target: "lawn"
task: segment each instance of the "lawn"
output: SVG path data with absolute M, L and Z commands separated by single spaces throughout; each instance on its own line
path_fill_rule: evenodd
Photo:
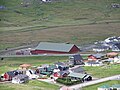
M 60 87 L 56 85 L 50 84 L 45 82 L 34 80 L 30 80 L 32 81 L 28 81 L 30 82 L 26 84 L 11 84 L 13 83 L 0 84 L 0 90 L 59 90 Z
M 109 86 L 116 84 L 120 84 L 120 80 L 114 80 L 112 81 L 108 81 L 101 83 L 93 85 L 86 87 L 82 88 L 82 90 L 97 90 L 98 88 L 99 87 L 105 85 L 111 85 Z
M 119 71 L 120 65 L 119 64 L 113 65 L 112 64 L 108 66 L 95 67 L 93 66 L 94 67 L 88 66 L 84 67 L 85 71 L 90 74 L 94 77 L 101 78 L 110 76 L 115 75 L 116 75 L 120 74 L 120 69 Z
M 0 74 L 1 74 L 7 71 L 12 70 L 18 69 L 20 64 L 28 63 L 32 65 L 33 66 L 39 66 L 43 64 L 52 64 L 56 62 L 61 61 L 61 62 L 64 61 L 68 60 L 68 59 L 67 55 L 66 57 L 52 56 L 38 56 L 34 57 L 22 57 L 8 58 L 4 58 L 4 60 L 2 61 L 0 61 Z

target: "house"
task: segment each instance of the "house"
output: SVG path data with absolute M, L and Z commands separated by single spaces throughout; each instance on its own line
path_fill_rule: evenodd
M 29 79 L 27 75 L 19 74 L 21 75 L 18 75 L 12 78 L 12 83 L 16 83 L 21 84 L 19 83 L 24 83 L 28 82 Z
M 4 79 L 4 80 L 9 81 L 11 81 L 13 77 L 15 77 L 17 75 L 22 74 L 22 71 L 16 70 L 7 72 L 3 75 Z
M 114 57 L 113 61 L 114 59 L 114 63 L 120 64 L 120 56 L 116 57 Z
M 105 85 L 98 87 L 98 90 L 120 90 L 120 84 L 115 84 L 111 86 L 110 86 L 106 84 L 107 85 Z
M 109 52 L 111 53 L 107 53 L 106 55 L 109 59 L 110 58 L 118 57 L 118 53 L 114 52 Z
M 53 73 L 53 77 L 54 79 L 67 77 L 69 73 L 69 71 L 61 71 Z
M 56 65 L 46 65 L 48 66 L 43 65 L 45 66 L 41 65 L 43 66 L 37 68 L 36 70 L 37 74 L 46 75 L 51 75 L 52 73 L 60 71 L 57 67 Z
M 40 0 L 43 2 L 51 2 L 53 0 Z
M 115 36 L 111 37 L 110 37 L 104 40 L 105 43 L 116 42 L 120 42 L 120 35 L 119 37 Z
M 99 87 L 98 86 L 98 90 L 111 90 L 109 85 L 104 85 Z
M 61 71 L 68 70 L 69 68 L 65 63 L 61 62 L 57 62 L 56 64 L 55 62 L 56 67 Z
M 120 90 L 120 84 L 115 84 L 111 86 L 111 89 L 114 90 Z
M 101 62 L 91 61 L 87 61 L 86 63 L 85 61 L 85 66 L 102 66 L 104 64 Z
M 75 66 L 77 67 L 73 67 L 69 69 L 69 72 L 82 73 L 83 73 L 84 75 L 85 71 L 81 66 Z
M 30 69 L 28 69 L 27 71 L 26 69 L 26 74 L 29 78 L 30 79 L 37 79 L 39 76 L 34 73 L 36 72 Z
M 86 74 L 77 73 L 73 72 L 69 72 L 71 73 L 67 76 L 71 78 L 71 80 L 82 80 L 84 83 L 84 81 L 88 81 L 92 80 L 92 77 L 90 75 Z
M 111 49 L 113 50 L 111 51 L 120 51 L 120 43 L 114 43 L 116 44 L 112 45 Z
M 103 58 L 104 58 L 105 55 L 100 53 L 96 53 L 98 54 L 92 54 L 88 56 L 88 60 L 91 60 L 89 61 L 93 60 L 94 61 L 99 60 Z
M 102 52 L 108 50 L 109 50 L 109 46 L 100 45 L 100 46 L 93 47 L 93 51 L 96 52 Z
M 35 50 L 31 50 L 31 54 L 47 54 L 45 55 L 50 54 L 72 54 L 80 52 L 80 50 L 77 46 L 73 44 L 59 43 L 55 43 L 45 42 L 41 42 L 41 44 L 40 42 L 36 48 L 33 49 Z
M 23 64 L 19 66 L 21 67 L 20 68 L 25 70 L 31 67 L 31 65 L 29 64 Z
M 72 65 L 79 65 L 84 64 L 82 56 L 79 54 L 74 54 L 76 55 L 69 56 L 69 61 L 71 64 Z

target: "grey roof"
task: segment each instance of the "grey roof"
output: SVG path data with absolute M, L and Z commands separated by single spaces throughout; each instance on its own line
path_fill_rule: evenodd
M 67 76 L 72 77 L 81 78 L 81 79 L 87 76 L 87 74 L 76 73 L 74 72 L 69 72 L 71 73 Z
M 16 76 L 15 75 L 15 72 L 14 71 L 11 71 L 7 72 L 8 75 L 12 77 Z
M 68 74 L 69 74 L 69 71 L 59 71 L 58 73 L 61 75 Z
M 75 44 L 71 44 L 61 43 L 56 43 L 44 42 L 40 42 L 36 48 L 34 49 L 39 50 L 44 50 L 57 51 L 65 52 L 69 52 L 74 45 Z
M 90 61 L 86 63 L 90 64 L 101 64 L 98 62 L 92 61 Z
M 92 49 L 109 49 L 109 46 L 99 45 L 101 46 L 97 46 Z
M 81 67 L 78 67 L 71 69 L 73 72 L 77 73 L 81 73 L 85 72 L 83 68 Z
M 79 61 L 83 60 L 82 56 L 80 54 L 76 54 L 69 57 L 70 58 L 74 58 L 72 59 L 76 61 L 77 60 L 81 60 Z
M 24 79 L 24 78 L 28 79 L 28 76 L 26 75 L 20 74 L 14 77 L 15 78 Z
M 120 48 L 120 43 L 119 43 L 114 44 L 118 47 L 119 50 Z
M 91 55 L 97 58 L 101 58 L 101 57 L 106 55 L 99 53 L 95 54 L 93 54 Z
M 120 88 L 120 84 L 114 84 L 116 85 L 112 85 L 112 88 Z

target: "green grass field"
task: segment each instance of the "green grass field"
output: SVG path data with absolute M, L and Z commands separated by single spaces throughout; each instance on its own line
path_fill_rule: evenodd
M 92 66 L 86 67 L 88 66 L 84 67 L 84 68 L 86 72 L 90 74 L 94 77 L 99 78 L 108 77 L 109 76 L 116 75 L 120 74 L 120 69 L 119 71 L 120 65 L 118 64 L 114 65 L 112 64 L 108 66 L 94 67 L 95 66 L 91 67 Z
M 52 56 L 38 56 L 36 57 L 22 57 L 8 58 L 4 58 L 4 60 L 2 61 L 0 61 L 0 74 L 1 74 L 10 70 L 12 70 L 19 69 L 19 65 L 22 64 L 27 63 L 32 65 L 33 66 L 39 66 L 43 64 L 52 64 L 56 62 L 61 61 L 62 62 L 63 60 L 63 62 L 68 60 L 68 57 L 64 57 Z
M 93 85 L 86 87 L 82 88 L 82 90 L 97 90 L 98 88 L 99 87 L 105 85 L 111 85 L 109 86 L 116 84 L 120 84 L 120 80 L 114 80 L 112 81 L 108 81 L 101 83 Z
M 40 0 L 10 0 L 12 1 L 4 0 L 0 0 L 0 5 L 3 5 L 8 9 L 4 10 L 0 10 L 0 49 L 4 49 L 6 48 L 19 46 L 29 44 L 37 43 L 41 41 L 60 42 L 68 42 L 80 45 L 85 44 L 91 43 L 97 40 L 103 40 L 108 37 L 111 36 L 119 36 L 120 30 L 119 32 L 120 26 L 120 9 L 118 8 L 112 8 L 111 5 L 113 3 L 120 3 L 120 1 L 118 0 L 68 0 L 59 2 L 45 3 L 40 3 Z M 28 7 L 23 7 L 28 3 L 29 3 Z
M 0 90 L 59 90 L 60 87 L 56 85 L 50 84 L 45 82 L 34 80 L 30 80 L 32 81 L 28 81 L 30 82 L 26 84 L 11 84 L 13 83 L 0 84 Z

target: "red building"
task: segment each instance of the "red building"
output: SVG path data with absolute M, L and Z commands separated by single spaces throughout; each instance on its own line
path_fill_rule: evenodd
M 67 71 L 58 71 L 60 72 L 55 72 L 53 75 L 54 77 L 63 78 L 68 76 L 69 72 Z
M 80 50 L 77 46 L 73 44 L 59 43 L 52 43 L 46 42 L 42 42 L 33 50 L 31 50 L 31 54 L 72 54 L 80 52 Z
M 20 71 L 14 70 L 15 71 L 10 71 L 5 73 L 3 77 L 4 77 L 5 81 L 11 81 L 13 77 L 21 73 Z
M 91 60 L 95 61 L 101 59 L 106 55 L 103 54 L 93 54 L 88 56 L 88 60 Z

